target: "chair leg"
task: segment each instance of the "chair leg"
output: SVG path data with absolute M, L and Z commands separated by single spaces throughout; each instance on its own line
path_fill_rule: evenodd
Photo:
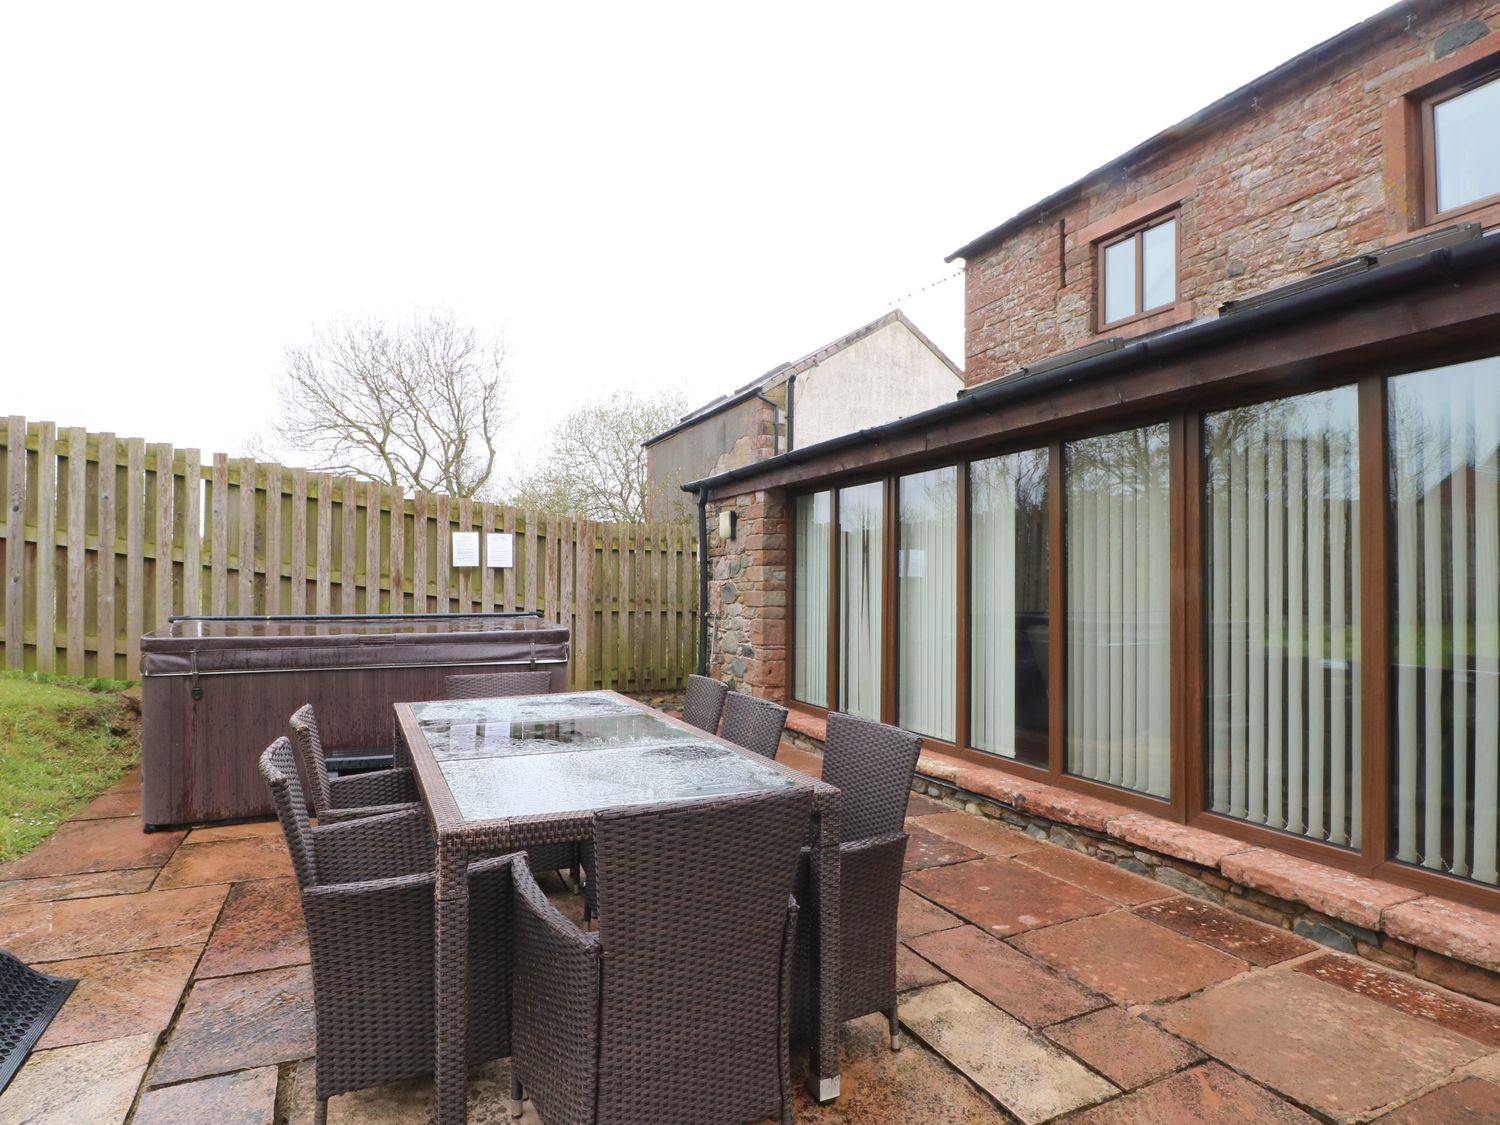
M 513 1076 L 511 1080 L 510 1113 L 512 1118 L 518 1118 L 522 1116 L 524 1095 L 522 1084 Z
M 895 1051 L 902 1050 L 903 1042 L 898 1016 L 897 1005 L 894 1001 L 887 1014 L 888 1018 L 890 1037 L 890 1050 Z
M 314 1125 L 327 1125 L 327 1100 L 322 1098 L 315 1099 L 314 1114 Z

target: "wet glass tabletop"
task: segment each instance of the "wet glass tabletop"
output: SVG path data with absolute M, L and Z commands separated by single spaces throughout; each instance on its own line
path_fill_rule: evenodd
M 465 820 L 580 812 L 662 801 L 747 793 L 797 786 L 798 781 L 649 711 L 602 693 L 581 692 L 496 699 L 458 700 L 412 704 L 412 711 Z

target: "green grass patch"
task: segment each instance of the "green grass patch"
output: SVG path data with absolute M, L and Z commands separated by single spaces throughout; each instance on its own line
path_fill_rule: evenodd
M 74 679 L 17 672 L 0 672 L 0 862 L 21 857 L 91 799 L 109 787 L 139 759 L 138 717 L 118 692 L 127 685 L 114 681 Z

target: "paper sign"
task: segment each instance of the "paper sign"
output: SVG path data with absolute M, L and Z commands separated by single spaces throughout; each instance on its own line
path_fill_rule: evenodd
M 492 568 L 513 568 L 513 534 L 495 532 L 487 534 L 486 553 L 488 566 Z
M 456 568 L 463 567 L 476 567 L 480 565 L 480 534 L 476 532 L 452 532 L 451 566 Z

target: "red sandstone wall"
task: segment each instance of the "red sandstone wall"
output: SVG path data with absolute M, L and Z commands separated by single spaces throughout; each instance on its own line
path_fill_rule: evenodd
M 1467 59 L 1500 49 L 1500 6 L 1489 0 L 1431 4 L 1409 27 L 1397 18 L 1381 42 L 1310 68 L 1292 85 L 1257 100 L 1221 125 L 1088 190 L 1086 197 L 1010 236 L 1004 243 L 968 262 L 966 281 L 966 382 L 971 385 L 1014 372 L 1029 363 L 1088 343 L 1095 337 L 1095 240 L 1106 232 L 1085 229 L 1148 197 L 1188 182 L 1180 210 L 1179 308 L 1104 335 L 1129 335 L 1216 313 L 1220 303 L 1274 287 L 1325 266 L 1398 240 L 1421 228 L 1420 202 L 1406 199 L 1404 154 L 1391 153 L 1390 111 L 1442 58 Z M 1458 25 L 1475 20 L 1486 22 L 1493 33 L 1471 44 L 1452 47 L 1479 29 L 1454 32 Z M 1059 262 L 1059 220 L 1063 224 L 1062 267 Z

